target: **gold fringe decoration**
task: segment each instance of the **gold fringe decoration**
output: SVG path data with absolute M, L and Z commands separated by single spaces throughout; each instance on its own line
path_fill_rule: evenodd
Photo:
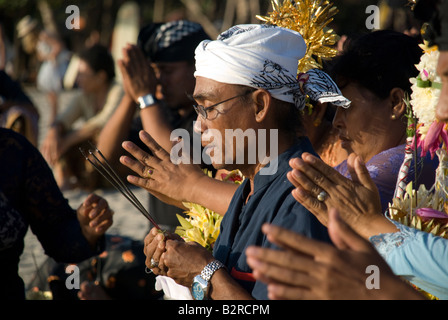
M 299 32 L 305 40 L 307 48 L 306 54 L 299 62 L 298 73 L 303 73 L 315 68 L 322 69 L 322 60 L 332 58 L 337 55 L 337 50 L 334 46 L 340 38 L 333 29 L 326 27 L 333 21 L 333 17 L 340 11 L 330 1 L 326 0 L 271 0 L 273 11 L 267 16 L 256 15 L 258 19 L 266 23 L 290 29 Z

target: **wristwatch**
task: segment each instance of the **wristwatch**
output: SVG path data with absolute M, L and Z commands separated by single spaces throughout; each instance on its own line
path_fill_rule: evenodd
M 202 271 L 200 275 L 195 276 L 191 289 L 193 298 L 196 300 L 208 300 L 209 282 L 214 272 L 221 268 L 225 268 L 224 264 L 217 260 L 214 260 L 205 267 Z
M 139 97 L 138 100 L 139 104 L 139 108 L 142 110 L 146 108 L 150 107 L 158 103 L 158 101 L 155 96 L 151 94 L 147 94 L 147 95 Z

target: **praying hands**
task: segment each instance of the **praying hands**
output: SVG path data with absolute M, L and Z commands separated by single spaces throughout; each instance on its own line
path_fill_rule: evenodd
M 374 234 L 397 231 L 393 224 L 388 221 L 382 214 L 378 190 L 362 160 L 354 154 L 350 155 L 347 161 L 351 179 L 346 178 L 337 171 L 313 155 L 306 153 L 301 158 L 290 159 L 290 166 L 294 169 L 287 174 L 287 179 L 297 188 L 291 192 L 295 199 L 316 216 L 322 224 L 328 226 L 329 214 L 329 209 L 333 207 L 339 210 L 342 219 L 348 223 L 352 228 L 366 239 Z
M 335 246 L 308 238 L 288 230 L 273 225 L 265 224 L 262 229 L 269 240 L 279 246 L 283 250 L 277 250 L 251 246 L 246 251 L 247 261 L 253 270 L 253 277 L 268 284 L 268 299 L 370 299 L 423 299 L 423 297 L 410 286 L 394 275 L 390 268 L 368 241 L 364 240 L 339 218 L 337 210 L 331 209 L 329 213 L 328 227 L 330 236 Z M 379 289 L 372 289 L 367 286 L 369 274 L 367 271 L 369 266 L 374 266 L 378 267 L 380 275 Z

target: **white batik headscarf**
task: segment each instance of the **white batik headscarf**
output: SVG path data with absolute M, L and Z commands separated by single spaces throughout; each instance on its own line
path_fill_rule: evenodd
M 298 62 L 306 53 L 306 43 L 298 32 L 288 29 L 270 25 L 246 24 L 248 25 L 237 25 L 222 33 L 215 41 L 205 40 L 200 43 L 195 51 L 196 67 L 195 77 L 200 76 L 224 83 L 231 84 L 244 85 L 255 88 L 260 88 L 269 91 L 274 98 L 294 104 L 301 110 L 305 107 L 305 98 L 307 94 L 313 101 L 322 102 L 330 102 L 340 106 L 348 107 L 350 101 L 343 97 L 339 89 L 329 76 L 318 68 L 308 71 L 308 80 L 304 81 L 302 89 L 297 79 Z

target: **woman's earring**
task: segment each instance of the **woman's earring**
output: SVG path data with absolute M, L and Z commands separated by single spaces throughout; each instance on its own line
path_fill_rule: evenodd
M 393 119 L 391 120 L 396 120 L 396 115 L 394 113 L 391 118 Z

